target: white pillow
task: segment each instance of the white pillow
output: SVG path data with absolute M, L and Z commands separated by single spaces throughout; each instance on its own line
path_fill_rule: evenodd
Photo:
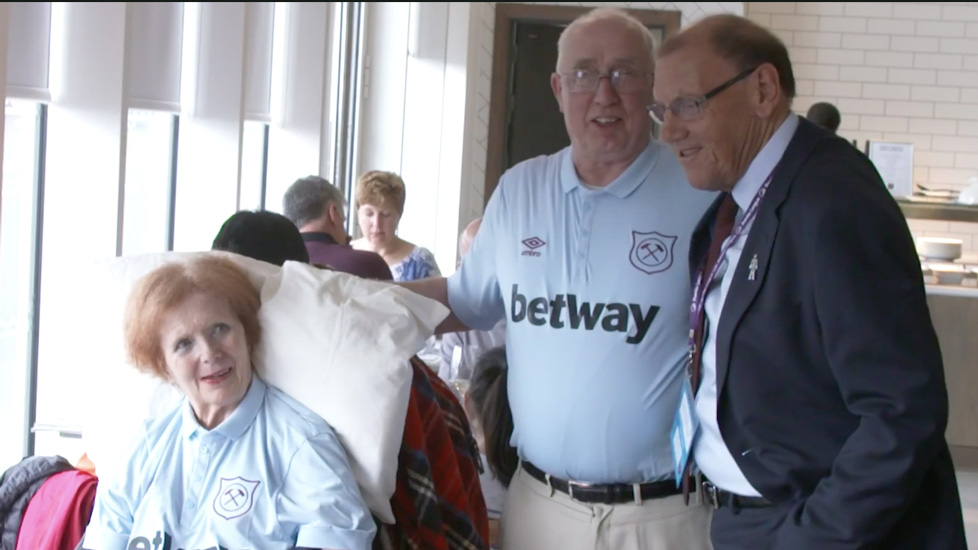
M 397 460 L 403 434 L 413 372 L 407 361 L 448 314 L 447 307 L 390 283 L 365 279 L 344 273 L 327 271 L 302 263 L 286 262 L 279 276 L 269 277 L 261 292 L 260 320 L 264 339 L 254 355 L 260 376 L 320 415 L 335 429 L 351 458 L 352 466 L 368 506 L 383 522 L 394 523 L 389 501 L 395 489 Z
M 163 410 L 181 396 L 167 384 L 140 372 L 126 362 L 122 341 L 122 317 L 128 292 L 139 278 L 168 261 L 184 260 L 199 254 L 224 254 L 246 270 L 260 292 L 262 305 L 259 316 L 263 331 L 262 342 L 252 355 L 257 371 L 269 384 L 282 390 L 324 418 L 335 430 L 345 448 L 366 503 L 382 522 L 394 523 L 390 502 L 396 483 L 397 457 L 402 439 L 412 375 L 408 360 L 449 312 L 438 303 L 391 284 L 323 270 L 305 264 L 289 262 L 282 268 L 241 256 L 219 252 L 169 253 L 115 259 L 95 264 L 96 290 L 89 295 L 98 305 L 94 318 L 86 314 L 86 323 L 98 330 L 79 330 L 88 341 L 88 349 L 105 350 L 93 365 L 86 365 L 88 379 L 98 386 L 82 393 L 95 396 L 111 387 L 114 399 L 86 399 L 83 403 L 83 437 L 86 449 L 100 476 L 108 476 L 117 466 L 113 461 L 127 449 L 143 420 Z

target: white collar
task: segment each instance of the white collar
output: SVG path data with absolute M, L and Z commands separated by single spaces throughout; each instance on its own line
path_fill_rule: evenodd
M 793 113 L 789 113 L 787 117 L 751 162 L 747 170 L 741 178 L 734 186 L 731 193 L 741 211 L 745 211 L 750 205 L 758 191 L 780 161 L 797 129 L 799 124 L 799 117 Z

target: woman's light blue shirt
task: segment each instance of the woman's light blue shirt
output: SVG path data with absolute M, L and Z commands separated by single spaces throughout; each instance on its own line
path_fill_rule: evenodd
M 299 547 L 369 550 L 376 528 L 360 493 L 344 450 L 328 423 L 299 403 L 255 377 L 243 400 L 227 419 L 210 431 L 200 427 L 186 398 L 168 414 L 146 422 L 118 478 L 101 480 L 84 546 L 93 550 L 206 548 L 282 550 Z

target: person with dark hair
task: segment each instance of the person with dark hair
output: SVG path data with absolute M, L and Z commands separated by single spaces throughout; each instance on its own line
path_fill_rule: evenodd
M 870 161 L 846 141 L 790 111 L 796 88 L 786 46 L 770 31 L 742 16 L 718 15 L 704 18 L 666 40 L 658 51 L 651 112 L 661 123 L 661 139 L 677 153 L 692 187 L 721 192 L 692 233 L 689 260 L 694 282 L 690 311 L 689 362 L 677 416 L 679 444 L 673 446 L 678 476 L 690 488 L 697 468 L 704 477 L 698 494 L 714 509 L 711 531 L 714 550 L 962 550 L 967 548 L 955 472 L 947 441 L 948 399 L 940 348 L 929 314 L 919 261 L 906 219 Z
M 392 280 L 391 271 L 381 256 L 374 252 L 353 249 L 350 245 L 350 238 L 346 231 L 346 202 L 341 191 L 322 177 L 310 175 L 295 181 L 286 191 L 283 198 L 283 214 L 297 227 L 312 262 L 330 267 L 336 270 L 369 279 Z
M 490 537 L 493 545 L 498 544 L 492 526 L 502 515 L 506 495 L 506 490 L 519 465 L 519 459 L 516 449 L 510 442 L 513 431 L 513 419 L 507 392 L 507 366 L 506 351 L 503 346 L 487 349 L 478 357 L 474 366 L 469 389 L 465 395 L 465 408 L 481 452 L 483 461 L 489 467 L 479 476 L 491 524 Z
M 467 409 L 474 413 L 471 415 L 480 443 L 480 448 L 484 449 L 490 470 L 507 487 L 518 466 L 518 456 L 510 441 L 513 430 L 513 422 L 507 394 L 507 363 L 505 346 L 499 346 L 486 351 L 477 360 L 468 392 L 466 393 Z
M 826 102 L 819 102 L 812 105 L 809 109 L 806 115 L 807 119 L 815 124 L 824 128 L 832 133 L 836 133 L 841 122 L 841 116 L 839 111 L 833 104 Z
M 235 213 L 226 220 L 212 243 L 212 250 L 220 250 L 239 254 L 280 266 L 289 260 L 305 263 L 309 263 L 309 256 L 299 231 L 289 219 L 279 214 L 269 211 L 240 211 Z

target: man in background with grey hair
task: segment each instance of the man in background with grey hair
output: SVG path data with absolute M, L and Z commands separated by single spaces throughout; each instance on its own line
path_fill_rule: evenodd
M 392 280 L 392 275 L 386 263 L 377 253 L 353 249 L 349 244 L 350 239 L 345 228 L 345 201 L 340 190 L 323 178 L 316 176 L 309 176 L 296 180 L 285 192 L 283 200 L 283 214 L 296 225 L 301 233 L 310 257 L 311 262 L 365 278 L 383 280 Z

